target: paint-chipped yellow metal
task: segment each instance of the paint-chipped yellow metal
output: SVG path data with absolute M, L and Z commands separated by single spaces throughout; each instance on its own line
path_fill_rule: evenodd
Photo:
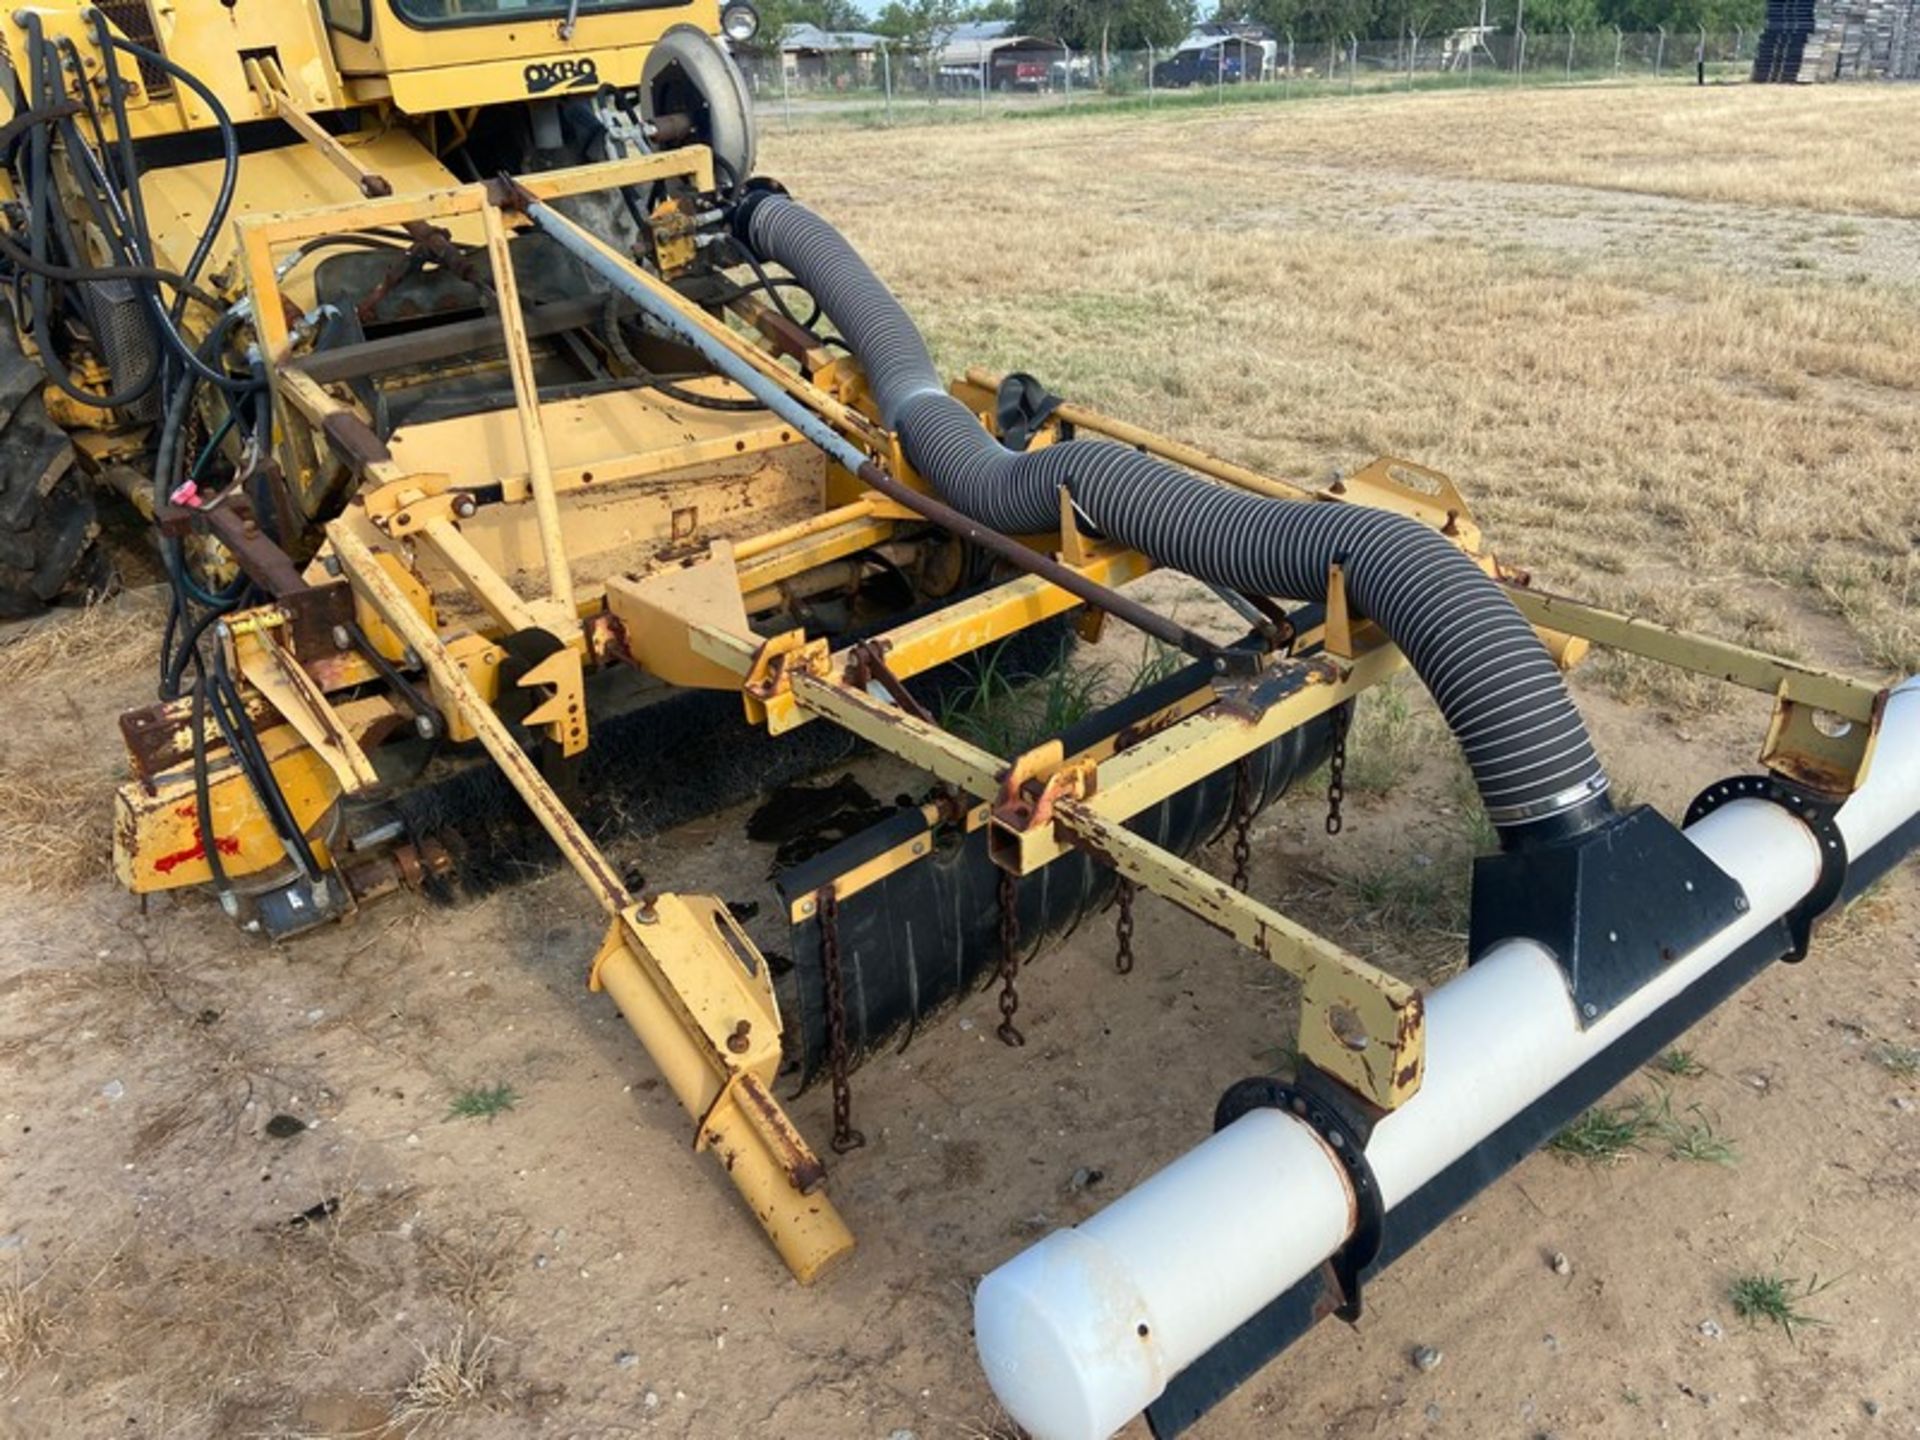
M 1132 880 L 1224 931 L 1302 981 L 1301 1051 L 1382 1110 L 1393 1110 L 1417 1092 L 1422 1073 L 1424 1040 L 1418 991 L 1126 829 L 1125 820 L 1260 748 L 1391 675 L 1405 663 L 1396 648 L 1379 642 L 1346 667 L 1329 660 L 1279 661 L 1271 672 L 1235 688 L 1109 758 L 1066 757 L 1057 740 L 1007 761 L 834 676 L 795 676 L 795 701 L 973 796 L 997 796 L 989 847 L 996 863 L 1018 874 L 1031 874 L 1074 849 L 1088 850 Z M 864 884 L 920 858 L 909 841 L 903 850 L 868 861 Z
M 766 963 L 714 897 L 664 896 L 637 902 L 500 718 L 496 715 L 353 526 L 334 522 L 328 535 L 345 576 L 419 659 L 536 818 L 612 919 L 609 938 L 592 960 L 590 975 L 610 995 L 698 1126 L 696 1144 L 716 1151 L 727 1174 L 798 1278 L 818 1275 L 851 1248 L 852 1237 L 821 1190 L 824 1171 L 770 1093 L 779 1050 L 778 1012 Z
M 119 883 L 134 893 L 149 894 L 211 883 L 212 875 L 202 838 L 199 811 L 191 767 L 184 766 L 146 786 L 134 782 L 120 786 L 115 795 L 113 868 Z M 274 828 L 239 767 L 223 754 L 209 764 L 209 830 L 228 875 L 239 878 L 275 871 L 288 861 Z M 290 727 L 273 727 L 261 733 L 261 743 L 292 814 L 324 864 L 329 856 L 323 822 L 333 813 L 341 794 L 340 782 L 325 758 Z
M 1085 801 L 1061 799 L 1054 806 L 1055 826 L 1136 884 L 1150 890 L 1228 934 L 1301 982 L 1301 1013 L 1297 1042 L 1301 1055 L 1384 1111 L 1409 1101 L 1420 1087 L 1424 1064 L 1424 1017 L 1420 990 L 1371 965 L 1223 881 L 1138 836 Z
M 1839 801 L 1858 788 L 1867 774 L 1887 693 L 1883 687 L 1730 642 L 1684 631 L 1658 622 L 1618 613 L 1518 584 L 1509 584 L 1506 592 L 1530 622 L 1678 669 L 1774 696 L 1775 711 L 1758 757 L 1761 764 L 1789 781 Z
M 343 794 L 363 794 L 377 788 L 381 782 L 373 764 L 350 730 L 341 724 L 323 691 L 285 646 L 284 626 L 256 624 L 226 627 L 239 672 L 273 707 L 332 772 Z

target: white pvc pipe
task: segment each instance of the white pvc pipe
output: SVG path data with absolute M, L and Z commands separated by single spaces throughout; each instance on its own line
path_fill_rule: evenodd
M 1040 1440 L 1102 1440 L 1157 1398 L 1172 1377 L 1327 1259 L 1348 1236 L 1356 1216 L 1344 1171 L 1312 1129 L 1286 1112 L 1259 1109 L 1219 1132 L 1075 1229 L 1054 1232 L 986 1276 L 975 1295 L 976 1345 L 989 1382 L 1011 1417 Z M 1366 1152 L 1389 1210 L 1796 905 L 1816 883 L 1821 861 L 1812 833 L 1784 809 L 1758 800 L 1729 803 L 1685 832 L 1707 857 L 1740 882 L 1750 909 L 1584 1031 L 1578 1025 L 1563 974 L 1548 952 L 1529 940 L 1506 941 L 1426 999 L 1426 1073 L 1418 1095 L 1375 1127 Z M 1850 854 L 1862 855 L 1920 810 L 1920 678 L 1903 683 L 1889 699 L 1867 782 L 1838 813 Z

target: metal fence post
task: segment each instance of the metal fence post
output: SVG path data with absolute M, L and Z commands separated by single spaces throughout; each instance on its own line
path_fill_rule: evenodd
M 1616 46 L 1613 69 L 1616 79 L 1620 73 L 1622 64 L 1622 54 L 1624 38 L 1623 31 L 1619 26 L 1615 26 L 1616 40 Z
M 890 128 L 893 123 L 893 99 L 891 83 L 890 56 L 888 45 L 883 41 L 879 47 L 881 55 L 883 72 L 883 84 L 885 100 L 886 123 Z
M 983 118 L 986 113 L 986 103 L 989 79 L 990 51 L 983 51 L 980 67 L 979 98 L 979 113 Z
M 1568 45 L 1566 61 L 1566 79 L 1571 82 L 1573 75 L 1575 40 L 1575 29 L 1569 25 L 1568 30 Z
M 783 114 L 786 127 L 790 133 L 792 129 L 792 120 L 786 51 L 777 51 L 782 83 L 782 92 Z
M 1524 29 L 1524 0 L 1517 0 L 1516 6 L 1514 67 L 1515 83 L 1519 83 L 1524 71 L 1526 40 L 1526 33 Z
M 1354 91 L 1357 63 L 1357 36 L 1350 31 L 1349 36 L 1349 67 L 1347 92 L 1350 96 Z
M 1291 97 L 1295 65 L 1295 41 L 1292 32 L 1287 31 L 1287 70 L 1284 85 L 1284 92 L 1287 97 Z
M 1662 72 L 1667 35 L 1666 26 L 1656 26 L 1658 37 L 1654 69 L 1654 74 L 1657 78 Z
M 1146 49 L 1146 85 L 1150 109 L 1154 101 L 1154 47 L 1149 43 Z
M 1417 63 L 1417 57 L 1419 37 L 1417 31 L 1410 25 L 1408 31 L 1410 41 L 1407 60 L 1407 69 L 1408 89 L 1412 89 L 1414 85 L 1414 74 Z
M 1072 52 L 1070 46 L 1063 41 L 1062 45 L 1063 53 L 1063 84 L 1066 103 L 1070 105 L 1072 101 L 1072 83 L 1071 74 Z

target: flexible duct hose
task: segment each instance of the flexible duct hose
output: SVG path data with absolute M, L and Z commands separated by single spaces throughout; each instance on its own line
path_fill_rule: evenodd
M 1586 828 L 1610 814 L 1606 778 L 1559 672 L 1538 636 L 1501 589 L 1467 555 L 1431 528 L 1401 516 L 1347 504 L 1278 500 L 1232 489 L 1112 442 L 1071 441 L 1020 454 L 1004 449 L 942 384 L 920 333 L 897 301 L 841 235 L 822 219 L 777 191 L 751 191 L 733 213 L 734 234 L 761 259 L 779 263 L 798 277 L 843 335 L 863 366 L 883 423 L 898 434 L 906 458 L 956 509 L 1003 532 L 1030 533 L 1055 529 L 1062 487 L 1092 527 L 1167 566 L 1245 593 L 1300 599 L 1324 599 L 1330 565 L 1342 564 L 1351 603 L 1386 631 L 1428 687 L 1464 752 L 1490 819 L 1510 845 L 1525 828 L 1529 840 Z

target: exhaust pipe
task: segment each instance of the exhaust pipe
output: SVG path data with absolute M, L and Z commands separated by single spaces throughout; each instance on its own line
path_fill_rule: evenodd
M 1366 1220 L 1369 1202 L 1324 1134 L 1288 1108 L 1254 1108 L 1078 1227 L 1053 1233 L 988 1274 L 975 1295 L 975 1335 L 980 1361 L 1001 1404 L 1038 1440 L 1102 1440 L 1145 1409 L 1157 1436 L 1176 1433 L 1345 1298 L 1323 1273 Z M 1685 839 L 1740 885 L 1747 902 L 1731 921 L 1584 1028 L 1559 962 L 1535 939 L 1512 939 L 1493 946 L 1464 973 L 1427 997 L 1427 1069 L 1420 1093 L 1375 1125 L 1364 1147 L 1384 1236 L 1365 1273 L 1376 1273 L 1759 970 L 1794 949 L 1790 919 L 1825 874 L 1828 861 L 1812 829 L 1787 808 L 1763 799 L 1735 799 L 1686 828 Z M 1853 894 L 1896 864 L 1920 841 L 1920 677 L 1891 692 L 1867 781 L 1837 812 Z

